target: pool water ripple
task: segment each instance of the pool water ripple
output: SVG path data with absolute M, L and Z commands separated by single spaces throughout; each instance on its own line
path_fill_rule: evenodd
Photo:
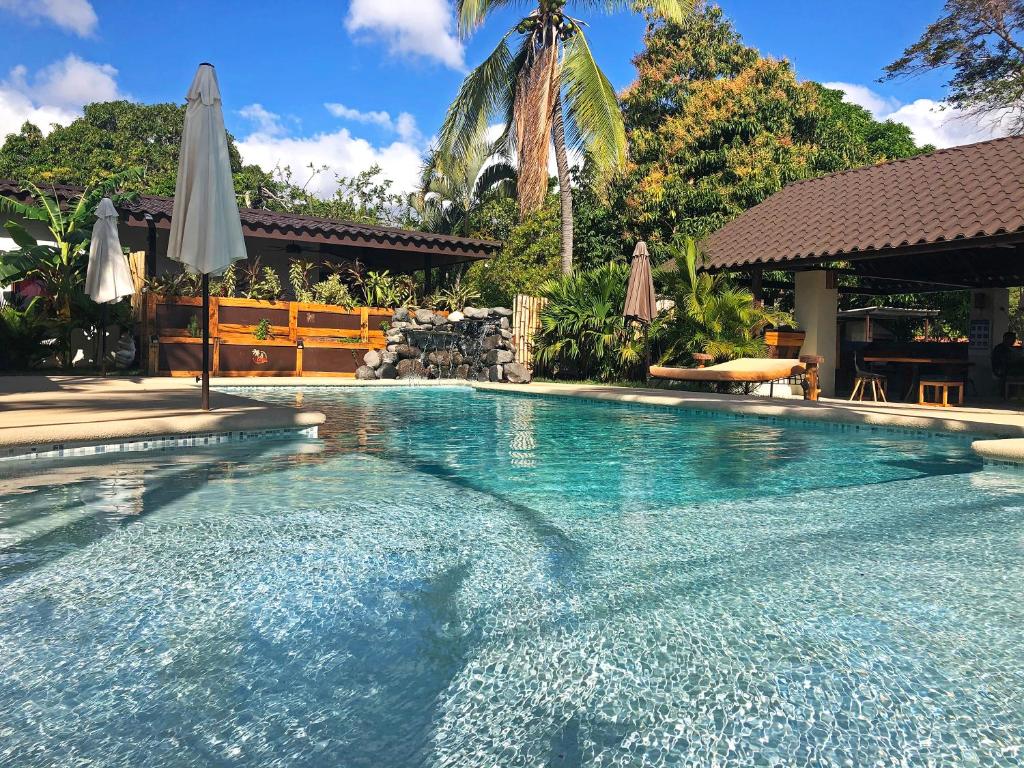
M 982 470 L 961 440 L 828 432 L 593 403 L 482 394 L 459 389 L 277 391 L 259 396 L 320 406 L 329 413 L 322 440 L 240 446 L 49 465 L 48 471 L 5 469 L 0 489 L 0 765 L 501 766 L 1019 765 L 1024 757 L 1024 606 L 1024 481 L 1016 474 Z

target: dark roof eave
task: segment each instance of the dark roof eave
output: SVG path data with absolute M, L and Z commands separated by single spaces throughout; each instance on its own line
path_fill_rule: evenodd
M 489 259 L 503 246 L 500 242 L 468 238 L 321 218 L 253 209 L 239 209 L 244 234 L 248 237 L 264 238 L 414 252 L 429 255 L 457 256 L 473 260 Z M 121 220 L 125 225 L 137 227 L 149 226 L 147 216 L 161 229 L 169 228 L 174 198 L 148 195 L 140 195 L 135 201 L 121 207 Z M 0 193 L 22 198 L 29 197 L 19 183 L 9 180 L 0 180 Z M 59 195 L 73 196 L 82 192 L 81 188 L 68 185 L 52 185 L 51 189 Z

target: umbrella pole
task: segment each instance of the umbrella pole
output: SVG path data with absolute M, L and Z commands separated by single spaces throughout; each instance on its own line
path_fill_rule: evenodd
M 99 331 L 99 345 L 100 367 L 101 375 L 106 377 L 106 356 L 105 343 L 106 331 L 108 320 L 108 304 L 104 303 L 101 308 L 101 325 Z
M 209 274 L 202 274 L 202 331 L 203 335 L 202 350 L 202 357 L 201 410 L 210 411 L 209 398 L 209 305 L 210 301 L 209 292 Z

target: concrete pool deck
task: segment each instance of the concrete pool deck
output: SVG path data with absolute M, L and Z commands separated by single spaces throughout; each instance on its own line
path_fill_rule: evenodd
M 211 392 L 211 412 L 199 410 L 199 388 L 190 380 L 163 378 L 56 376 L 0 377 L 0 458 L 58 454 L 84 446 L 123 444 L 135 446 L 161 439 L 160 447 L 176 440 L 220 440 L 228 436 L 257 437 L 257 433 L 298 432 L 316 427 L 324 421 L 323 414 L 287 406 L 273 405 L 236 395 L 219 392 Z

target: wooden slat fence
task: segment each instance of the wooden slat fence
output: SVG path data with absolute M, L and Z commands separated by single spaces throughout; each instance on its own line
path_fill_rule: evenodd
M 533 338 L 540 328 L 540 314 L 548 300 L 542 298 L 523 294 L 519 294 L 514 298 L 512 328 L 515 347 L 516 360 L 533 370 L 534 366 L 533 357 Z

